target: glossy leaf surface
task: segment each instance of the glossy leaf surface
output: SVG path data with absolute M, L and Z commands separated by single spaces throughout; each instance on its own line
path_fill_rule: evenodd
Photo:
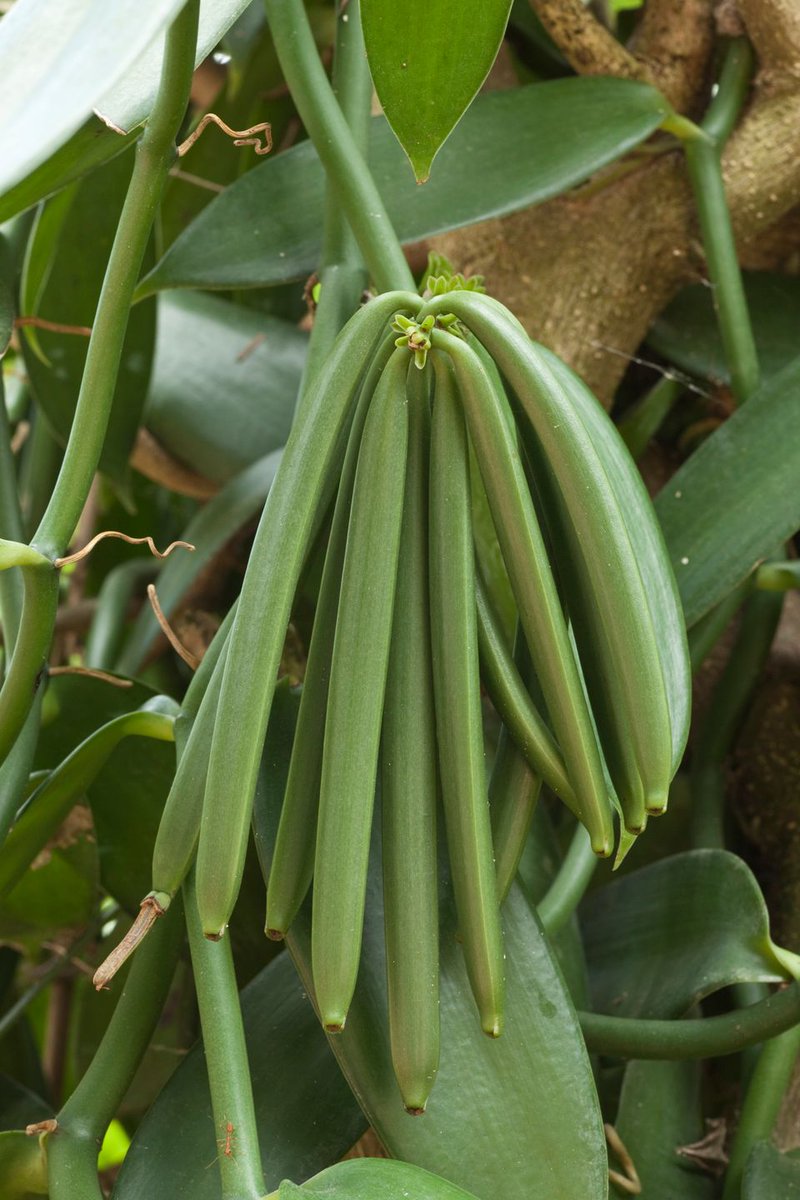
M 588 962 L 593 1010 L 617 1016 L 672 1019 L 683 1015 L 694 1002 L 731 983 L 792 978 L 769 936 L 768 914 L 762 894 L 748 866 L 736 856 L 724 850 L 700 850 L 678 854 L 622 878 L 592 893 L 580 910 Z
M 258 313 L 215 296 L 188 294 L 160 298 L 156 354 L 144 421 L 160 442 L 177 457 L 214 482 L 225 483 L 245 467 L 284 444 L 290 427 L 306 350 L 307 336 L 288 321 Z
M 486 95 L 476 101 L 438 156 L 436 176 L 421 189 L 414 183 L 406 160 L 384 118 L 372 121 L 369 162 L 398 236 L 406 242 L 527 207 L 564 192 L 639 143 L 657 127 L 667 112 L 665 100 L 653 88 L 635 82 L 606 79 L 567 79 Z M 217 288 L 258 287 L 306 277 L 318 264 L 321 248 L 324 177 L 312 144 L 304 143 L 255 167 L 212 202 L 175 242 L 140 289 L 140 294 L 163 288 L 188 287 Z
M 72 0 L 58 6 L 57 20 L 49 0 L 26 0 L 11 23 L 4 20 L 0 48 L 0 60 L 3 64 L 2 106 L 5 121 L 0 142 L 4 148 L 3 171 L 0 175 L 0 222 L 27 208 L 120 152 L 129 142 L 118 130 L 131 131 L 146 118 L 156 94 L 163 55 L 163 34 L 157 34 L 181 8 L 181 0 L 160 0 L 143 11 L 137 0 L 125 0 L 110 12 L 103 0 Z M 196 62 L 203 61 L 249 0 L 205 0 L 201 5 Z M 4 150 L 7 144 L 15 148 L 10 154 Z
M 476 1200 L 473 1195 L 434 1175 L 411 1164 L 381 1159 L 354 1159 L 336 1165 L 310 1180 L 299 1190 L 290 1183 L 284 1183 L 279 1190 L 277 1200 L 289 1200 L 293 1196 L 297 1200 L 306 1195 L 326 1200 L 396 1200 L 400 1197 L 406 1197 L 410 1200 Z
M 339 1072 L 316 1016 L 287 955 L 283 954 L 272 963 L 242 992 L 242 1010 L 268 1186 L 274 1188 L 286 1177 L 303 1180 L 342 1156 L 364 1132 L 366 1123 Z M 215 1167 L 221 1133 L 214 1128 L 202 1049 L 198 1046 L 190 1052 L 139 1126 L 113 1192 L 114 1200 L 217 1200 L 220 1196 L 219 1174 Z
M 786 434 L 797 427 L 800 416 L 800 358 L 795 358 L 787 367 L 765 381 L 755 395 L 706 440 L 682 466 L 655 499 L 655 506 L 665 537 L 681 595 L 687 626 L 693 625 L 752 571 L 759 561 L 800 528 L 800 439 Z
M 694 284 L 684 288 L 659 316 L 648 334 L 648 344 L 681 369 L 714 382 L 729 383 L 729 374 L 714 308 L 712 291 L 706 284 Z M 800 323 L 800 280 L 791 276 L 763 272 L 744 272 L 743 281 L 761 370 L 764 377 L 771 377 L 790 363 L 797 353 L 797 330 Z
M 512 0 L 462 0 L 456 20 L 448 5 L 431 4 L 426 0 L 406 0 L 399 12 L 392 0 L 363 0 L 361 7 L 365 43 L 373 81 L 387 120 L 408 156 L 418 183 L 427 181 L 435 155 L 475 97 L 494 61 L 505 31 Z
M 87 329 L 92 326 L 105 271 L 133 164 L 133 155 L 127 152 L 76 186 L 65 213 L 61 196 L 48 203 L 37 227 L 45 241 L 44 255 L 37 252 L 35 233 L 27 261 L 23 292 L 35 305 L 35 312 L 24 312 L 72 327 Z M 109 426 L 100 461 L 101 468 L 125 491 L 128 456 L 136 435 L 149 377 L 155 337 L 155 307 L 151 302 L 134 307 L 129 317 Z M 54 332 L 42 329 L 35 331 L 35 341 L 44 356 L 44 362 L 31 338 L 24 341 L 25 362 L 35 397 L 62 443 L 67 440 L 78 396 L 89 339 L 82 333 Z M 52 205 L 58 212 L 57 230 L 53 230 L 46 211 Z M 39 276 L 43 268 L 47 271 L 43 278 L 30 279 L 31 275 Z
M 768 1142 L 764 1141 L 756 1144 L 751 1153 L 746 1166 L 742 1183 L 742 1200 L 796 1200 L 800 1195 L 800 1158 L 784 1154 Z
M 170 22 L 182 6 L 182 0 L 158 0 L 144 8 L 135 0 L 118 0 L 112 7 L 100 0 L 63 0 L 55 7 L 47 0 L 23 0 L 5 17 L 0 28 L 0 109 L 4 118 L 0 134 L 0 190 L 5 191 L 26 177 L 70 138 L 122 76 L 133 67 L 161 29 Z
M 482 1034 L 470 991 L 461 949 L 450 932 L 441 942 L 441 1057 L 438 1078 L 423 1118 L 411 1118 L 405 1113 L 393 1075 L 388 1044 L 382 918 L 376 893 L 368 901 L 361 974 L 345 1032 L 331 1040 L 337 1058 L 372 1126 L 392 1155 L 415 1163 L 469 1189 L 481 1200 L 494 1200 L 497 1193 L 497 1163 L 502 1162 L 504 1200 L 602 1200 L 607 1195 L 606 1158 L 593 1079 L 573 1009 L 560 974 L 520 888 L 514 886 L 503 909 L 507 968 L 506 1026 L 502 1037 L 493 1042 Z M 289 945 L 307 980 L 309 965 L 308 939 L 296 924 Z

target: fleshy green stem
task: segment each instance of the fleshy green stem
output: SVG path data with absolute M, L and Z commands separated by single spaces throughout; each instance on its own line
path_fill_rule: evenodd
M 726 198 L 721 163 L 723 146 L 735 123 L 745 98 L 752 68 L 752 53 L 744 39 L 735 39 L 729 44 L 714 100 L 696 136 L 685 136 L 684 145 L 689 175 L 693 190 L 726 360 L 729 366 L 733 396 L 742 403 L 757 389 L 759 381 L 758 359 L 744 291 L 731 220 Z
M 16 469 L 10 443 L 10 432 L 6 408 L 2 375 L 0 370 L 0 538 L 20 542 L 24 541 L 24 536 L 16 484 Z M 15 642 L 20 621 L 22 608 L 23 586 L 21 575 L 18 568 L 0 572 L 0 622 L 3 632 L 3 640 L 7 654 L 11 652 Z
M 582 1012 L 578 1014 L 588 1049 L 592 1052 L 629 1059 L 674 1060 L 718 1057 L 735 1053 L 791 1030 L 791 1036 L 797 1037 L 800 1019 L 800 987 L 795 984 L 745 1008 L 708 1018 L 672 1020 L 633 1019 Z
M 91 335 L 79 396 L 63 463 L 52 495 L 31 545 L 52 562 L 66 549 L 83 509 L 100 457 L 109 420 L 132 297 L 164 183 L 176 156 L 175 141 L 186 107 L 193 70 L 200 0 L 189 0 L 168 30 L 161 79 L 154 107 L 137 147 L 134 168 L 106 270 Z M 58 572 L 52 568 L 26 572 L 22 621 L 12 662 L 0 699 L 0 763 L 4 760 L 23 726 L 43 675 L 54 626 L 58 591 Z
M 379 291 L 415 290 L 414 281 L 380 195 L 335 98 L 319 57 L 302 0 L 265 0 L 268 21 L 278 59 L 301 118 L 315 146 L 328 178 L 333 183 L 375 283 Z
M 236 979 L 229 937 L 213 943 L 204 937 L 197 906 L 193 870 L 184 884 L 184 895 L 194 978 L 202 1027 L 204 1051 L 219 1149 L 218 1162 L 222 1188 L 222 1200 L 259 1200 L 265 1193 L 249 1066 Z
M 771 1137 L 784 1094 L 791 1080 L 796 1060 L 800 1051 L 800 1023 L 793 1028 L 770 1040 L 763 1049 L 754 1070 L 731 1148 L 729 1164 L 726 1174 L 722 1200 L 740 1200 L 742 1178 L 748 1157 L 756 1142 Z
M 583 825 L 578 822 L 566 854 L 556 877 L 538 906 L 538 915 L 549 937 L 555 936 L 569 920 L 583 897 L 593 877 L 598 860 L 592 848 L 590 839 Z
M 724 846 L 724 798 L 725 790 L 724 763 L 757 681 L 767 659 L 780 615 L 783 596 L 779 593 L 754 592 L 745 606 L 740 632 L 722 676 L 715 690 L 693 754 L 691 773 L 692 811 L 692 845 L 696 848 Z
M 367 275 L 358 246 L 332 181 L 327 180 L 326 191 L 322 263 L 319 274 L 320 288 L 296 414 L 302 413 L 304 398 L 309 394 L 311 382 L 339 332 L 357 307 L 367 283 Z M 333 74 L 333 89 L 357 150 L 366 158 L 369 138 L 370 105 L 372 86 L 362 34 L 358 0 L 338 5 L 336 41 Z
M 101 1200 L 102 1194 L 97 1175 L 97 1158 L 105 1132 L 118 1110 L 158 1024 L 171 984 L 183 941 L 183 924 L 180 903 L 175 903 L 167 914 L 158 921 L 135 959 L 103 1038 L 84 1076 L 58 1115 L 58 1129 L 47 1138 L 48 1174 L 51 1200 Z

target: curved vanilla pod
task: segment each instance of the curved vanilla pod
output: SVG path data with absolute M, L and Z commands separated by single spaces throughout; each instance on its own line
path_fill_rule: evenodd
M 579 817 L 578 804 L 568 777 L 561 752 L 548 726 L 538 710 L 506 645 L 504 636 L 480 572 L 476 570 L 475 583 L 478 641 L 482 680 L 494 707 L 533 770 L 541 776 L 551 790 Z
M 360 957 L 372 817 L 393 612 L 405 484 L 408 432 L 408 410 L 405 387 L 408 353 L 396 350 L 382 373 L 367 414 L 356 471 L 341 584 L 329 686 L 320 792 L 312 912 L 312 974 L 322 1023 L 330 1033 L 343 1029 L 356 981 Z
M 534 436 L 526 439 L 559 558 L 559 568 L 568 582 L 570 614 L 609 769 L 631 833 L 643 827 L 646 812 L 660 813 L 666 806 L 669 785 L 685 744 L 689 711 L 689 670 L 685 633 L 674 579 L 653 510 L 640 477 L 609 418 L 577 377 L 548 351 L 531 343 L 523 328 L 502 305 L 483 296 L 452 293 L 446 308 L 461 317 L 492 355 L 517 396 Z
M 337 495 L 319 591 L 287 781 L 267 887 L 266 933 L 273 939 L 281 939 L 288 930 L 310 887 L 313 872 L 324 736 L 332 655 L 353 488 L 361 440 L 368 411 L 380 375 L 394 350 L 394 338 L 389 338 L 382 346 L 365 379 L 352 423 Z
M 541 790 L 542 778 L 534 773 L 522 752 L 511 736 L 507 728 L 502 726 L 489 783 L 489 795 L 497 881 L 498 899 L 501 904 L 505 899 L 517 872 Z
M 256 533 L 229 641 L 211 747 L 197 855 L 197 898 L 204 932 L 211 937 L 221 936 L 233 910 L 243 871 L 256 779 L 291 605 L 324 487 L 365 369 L 391 317 L 399 310 L 416 311 L 420 300 L 410 292 L 388 293 L 370 302 L 350 319 L 311 385 L 301 423 L 293 427 Z
M 580 811 L 580 819 L 587 825 L 596 854 L 607 856 L 613 845 L 612 812 L 599 749 L 577 662 L 541 532 L 526 481 L 515 438 L 505 414 L 505 399 L 494 390 L 489 376 L 475 352 L 457 336 L 436 331 L 432 337 L 433 345 L 447 352 L 454 364 L 461 400 L 495 524 L 495 528 L 515 596 L 525 636 L 553 726 L 561 748 Z
M 468 448 L 464 420 L 449 357 L 432 353 L 435 377 L 431 442 L 429 544 L 432 653 L 440 775 L 451 872 L 467 970 L 484 1032 L 496 1037 L 502 1032 L 504 995 L 504 959 L 485 772 L 474 590 L 474 557 L 471 522 Z
M 389 1031 L 393 1068 L 406 1110 L 415 1115 L 423 1113 L 439 1067 L 439 920 L 437 874 L 437 751 L 431 658 L 428 571 L 428 485 L 431 418 L 428 390 L 431 371 L 419 371 L 410 363 L 407 378 L 409 438 L 405 496 L 381 744 L 382 853 Z

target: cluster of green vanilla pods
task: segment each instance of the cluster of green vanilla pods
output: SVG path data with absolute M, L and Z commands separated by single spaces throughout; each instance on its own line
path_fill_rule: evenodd
M 156 842 L 150 903 L 165 908 L 196 856 L 196 894 L 204 933 L 219 938 L 231 916 L 241 880 L 257 776 L 285 633 L 304 560 L 327 517 L 332 517 L 291 761 L 268 882 L 266 929 L 272 938 L 286 934 L 312 886 L 312 971 L 318 1012 L 328 1032 L 344 1028 L 359 969 L 374 802 L 379 771 L 390 1031 L 394 1067 L 404 1103 L 412 1113 L 424 1110 L 439 1060 L 437 814 L 442 810 L 460 939 L 482 1029 L 495 1038 L 503 1026 L 504 956 L 500 906 L 516 870 L 540 781 L 544 781 L 586 826 L 597 855 L 612 853 L 615 808 L 628 835 L 641 833 L 649 814 L 662 813 L 685 743 L 689 713 L 689 667 L 676 588 L 649 499 L 613 424 L 579 379 L 551 353 L 534 343 L 504 306 L 478 291 L 437 286 L 427 300 L 407 292 L 384 294 L 366 304 L 348 323 L 313 383 L 265 507 L 238 606 L 212 665 L 203 663 L 209 682 L 189 734 L 177 732 L 179 764 Z M 519 614 L 518 653 L 508 651 L 475 564 L 470 471 L 476 463 Z M 488 799 L 481 708 L 481 672 L 517 750 L 524 787 L 497 786 Z

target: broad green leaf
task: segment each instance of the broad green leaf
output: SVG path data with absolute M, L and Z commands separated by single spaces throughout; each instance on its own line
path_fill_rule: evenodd
M 132 153 L 123 154 L 74 188 L 67 207 L 60 195 L 47 203 L 34 231 L 27 258 L 22 287 L 23 296 L 35 305 L 35 311 L 26 313 L 68 326 L 90 328 L 93 323 L 106 267 L 133 164 Z M 100 466 L 125 493 L 127 485 L 128 459 L 140 420 L 150 370 L 155 338 L 155 305 L 146 303 L 131 310 L 122 353 L 116 390 Z M 82 377 L 88 344 L 87 336 L 39 329 L 33 343 L 29 337 L 23 341 L 25 363 L 35 397 L 62 442 L 68 438 Z M 49 221 L 47 210 L 52 207 L 58 219 Z M 36 246 L 39 236 L 46 246 L 42 253 Z
M 537 204 L 569 189 L 634 147 L 656 129 L 667 113 L 667 104 L 655 89 L 630 81 L 585 78 L 558 80 L 480 96 L 439 154 L 436 176 L 421 189 L 412 180 L 406 159 L 383 117 L 372 120 L 369 163 L 399 238 L 407 242 Z M 313 146 L 306 142 L 255 167 L 213 201 L 175 242 L 140 288 L 140 296 L 162 288 L 197 287 L 214 289 L 259 287 L 304 278 L 319 265 L 323 216 L 324 176 Z
M 0 1073 L 0 1130 L 20 1129 L 27 1125 L 53 1116 L 52 1108 L 48 1105 L 35 1093 L 8 1075 Z
M 168 619 L 182 598 L 215 555 L 236 532 L 259 512 L 264 503 L 282 455 L 282 450 L 275 450 L 234 476 L 217 495 L 204 505 L 182 533 L 182 538 L 196 547 L 191 555 L 172 555 L 165 563 L 158 576 L 158 595 L 161 608 Z M 147 605 L 140 610 L 117 666 L 121 674 L 137 674 L 155 638 L 162 632 L 151 607 Z
M 715 1194 L 715 1180 L 677 1152 L 678 1148 L 701 1140 L 705 1132 L 700 1096 L 701 1068 L 697 1062 L 631 1062 L 626 1069 L 615 1127 L 633 1161 L 642 1184 L 642 1195 L 649 1200 L 711 1200 Z M 625 1191 L 612 1187 L 613 1195 L 625 1196 Z
M 62 840 L 65 844 L 47 849 L 17 885 L 0 900 L 0 941 L 27 948 L 34 954 L 43 942 L 57 940 L 69 931 L 77 933 L 85 928 L 94 912 L 98 895 L 99 871 L 97 850 L 90 833 L 89 823 L 78 820 Z
M 46 1196 L 48 1192 L 46 1154 L 40 1137 L 26 1135 L 22 1130 L 0 1132 L 0 1177 L 3 1187 L 3 1200 L 27 1200 L 31 1196 Z
M 299 1189 L 285 1183 L 281 1185 L 276 1200 L 287 1200 L 295 1194 L 298 1200 L 305 1194 L 325 1200 L 398 1200 L 402 1197 L 412 1200 L 476 1200 L 474 1195 L 414 1165 L 383 1159 L 369 1159 L 363 1158 L 339 1163 L 316 1176 Z
M 409 158 L 418 184 L 427 181 L 437 152 L 470 105 L 491 68 L 503 38 L 512 0 L 461 0 L 456 17 L 447 5 L 431 4 L 426 0 L 406 0 L 400 11 L 391 0 L 362 0 L 361 10 L 365 44 L 373 81 L 387 120 Z
M 177 457 L 214 482 L 224 483 L 253 462 L 285 444 L 291 424 L 308 337 L 288 322 L 258 313 L 215 296 L 188 294 L 160 298 L 158 309 L 158 333 L 154 366 L 144 420 L 157 439 Z
M 128 687 L 118 687 L 96 678 L 77 675 L 63 675 L 49 678 L 42 727 L 33 766 L 35 770 L 51 769 L 67 757 L 74 748 L 103 724 L 140 707 L 155 696 L 153 689 L 142 683 L 134 682 Z
M 580 910 L 594 1010 L 617 1016 L 672 1019 L 683 1015 L 696 1002 L 720 988 L 736 982 L 785 980 L 792 977 L 794 958 L 775 947 L 770 938 L 767 908 L 757 883 L 746 864 L 735 855 L 723 850 L 698 850 L 676 855 L 639 870 L 591 893 Z
M 120 0 L 112 9 L 101 0 L 69 0 L 58 5 L 56 16 L 50 0 L 26 0 L 15 5 L 14 21 L 4 17 L 0 37 L 0 110 L 5 118 L 0 134 L 3 157 L 0 178 L 0 221 L 4 221 L 119 153 L 129 142 L 118 130 L 131 131 L 147 118 L 157 90 L 163 54 L 163 28 L 182 7 L 182 0 L 159 0 L 143 9 L 135 0 Z M 201 6 L 196 62 L 204 60 L 249 0 L 204 0 Z
M 742 1200 L 798 1200 L 800 1196 L 800 1158 L 784 1154 L 768 1142 L 762 1141 L 755 1145 L 747 1162 L 742 1183 Z
M 712 289 L 707 284 L 693 284 L 684 288 L 657 318 L 647 337 L 648 344 L 677 366 L 693 375 L 720 383 L 728 383 L 730 378 L 714 306 Z M 765 272 L 745 272 L 742 277 L 762 374 L 767 379 L 788 365 L 797 356 L 797 330 L 800 325 L 800 278 Z
M 128 911 L 135 914 L 143 897 L 151 888 L 152 851 L 162 810 L 175 771 L 175 750 L 170 743 L 138 738 L 123 741 L 116 747 L 90 787 L 87 795 L 91 808 L 98 851 L 102 886 Z
M 770 552 L 800 529 L 800 438 L 786 434 L 797 427 L 800 416 L 800 357 L 796 357 L 787 367 L 765 381 L 754 396 L 705 441 L 668 482 L 654 502 L 680 590 L 687 626 L 691 626 L 730 592 Z
M 451 930 L 441 945 L 441 1060 L 437 1080 L 423 1118 L 410 1118 L 404 1111 L 392 1070 L 388 1043 L 384 949 L 380 892 L 373 882 L 368 904 L 359 984 L 344 1032 L 330 1041 L 339 1063 L 370 1122 L 392 1155 L 414 1163 L 472 1191 L 481 1200 L 496 1200 L 501 1163 L 503 1200 L 603 1200 L 607 1195 L 606 1154 L 594 1082 L 572 1004 L 540 928 L 518 886 L 514 885 L 504 908 L 507 974 L 506 1030 L 495 1042 L 481 1033 L 460 949 Z M 310 988 L 310 950 L 308 929 L 300 918 L 290 934 L 289 946 Z
M 143 7 L 135 0 L 117 0 L 111 7 L 102 0 L 61 0 L 55 7 L 47 0 L 19 0 L 0 23 L 0 111 L 4 115 L 0 131 L 0 189 L 4 192 L 20 182 L 64 144 L 72 136 L 121 77 L 134 66 L 161 29 L 179 13 L 183 0 L 158 0 Z
M 286 1177 L 303 1180 L 341 1157 L 365 1131 L 366 1123 L 339 1072 L 310 1003 L 286 954 L 281 955 L 241 992 L 242 1009 L 268 1188 L 274 1188 Z M 113 1200 L 220 1200 L 220 1186 L 216 1160 L 220 1152 L 217 1141 L 225 1133 L 214 1128 L 202 1049 L 199 1045 L 185 1058 L 137 1130 L 113 1191 Z

